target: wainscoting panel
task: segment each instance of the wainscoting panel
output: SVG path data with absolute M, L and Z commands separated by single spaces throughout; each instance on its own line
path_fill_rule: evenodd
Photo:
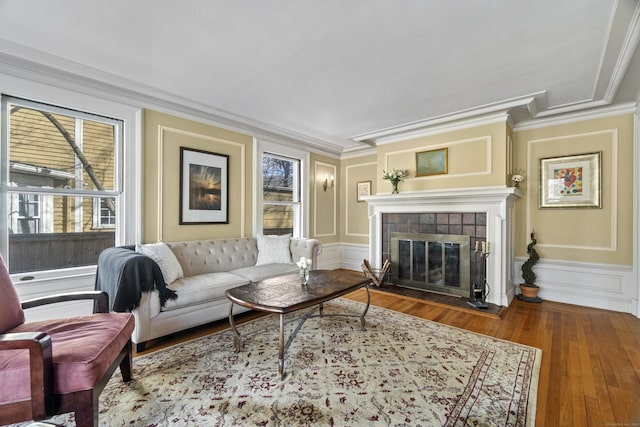
M 351 270 L 360 271 L 363 259 L 369 257 L 367 244 L 332 243 L 322 245 L 322 250 L 318 258 L 318 269 L 331 269 L 342 268 Z
M 342 251 L 341 260 L 342 264 L 342 268 L 358 271 L 362 271 L 361 265 L 364 259 L 369 259 L 369 250 L 368 245 L 351 244 L 343 243 L 341 246 Z
M 623 266 L 607 264 L 595 264 L 543 259 L 538 262 L 534 268 L 537 278 L 537 284 L 541 287 L 539 295 L 543 300 L 547 300 L 630 313 L 634 313 L 634 295 L 633 270 L 631 266 Z M 515 259 L 514 272 L 514 283 L 518 284 L 522 282 L 520 268 L 526 258 L 520 257 Z
M 340 256 L 341 256 L 340 243 L 330 243 L 328 244 L 322 244 L 322 248 L 321 252 L 318 256 L 318 269 L 325 269 L 329 270 L 338 268 L 342 268 Z

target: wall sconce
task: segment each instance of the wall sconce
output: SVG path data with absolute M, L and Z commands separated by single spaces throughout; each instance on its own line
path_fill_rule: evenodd
M 334 187 L 334 178 L 333 174 L 330 178 L 330 182 L 329 183 L 329 178 L 326 174 L 325 177 L 325 179 L 323 183 L 323 189 L 325 193 L 327 190 L 328 189 L 333 189 Z

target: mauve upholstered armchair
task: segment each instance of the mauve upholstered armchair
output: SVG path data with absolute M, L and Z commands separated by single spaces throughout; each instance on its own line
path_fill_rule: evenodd
M 131 381 L 131 337 L 134 326 L 133 314 L 127 313 L 108 313 L 108 297 L 106 293 L 94 291 L 83 293 L 61 294 L 20 303 L 16 290 L 9 276 L 4 260 L 0 256 L 0 425 L 32 420 L 42 420 L 57 414 L 75 412 L 76 426 L 98 426 L 98 396 L 119 365 L 124 381 Z M 94 314 L 54 320 L 25 323 L 24 309 L 54 302 L 70 301 L 78 299 L 94 299 Z

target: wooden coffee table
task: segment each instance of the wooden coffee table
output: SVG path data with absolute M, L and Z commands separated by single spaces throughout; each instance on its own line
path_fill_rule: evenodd
M 308 318 L 323 316 L 323 303 L 364 287 L 367 292 L 367 303 L 362 313 L 358 315 L 337 314 L 337 315 L 359 317 L 361 329 L 365 330 L 365 317 L 370 304 L 369 284 L 372 280 L 361 273 L 342 270 L 315 270 L 311 272 L 307 285 L 302 285 L 299 276 L 295 274 L 273 278 L 227 290 L 226 295 L 232 302 L 229 312 L 229 320 L 234 336 L 235 351 L 239 352 L 242 345 L 242 340 L 233 318 L 233 305 L 237 304 L 254 310 L 279 314 L 279 342 L 278 363 L 280 377 L 284 379 L 284 359 L 285 353 L 297 333 Z M 285 314 L 310 307 L 318 305 L 318 315 L 314 309 L 301 318 L 299 323 L 285 344 L 284 338 Z

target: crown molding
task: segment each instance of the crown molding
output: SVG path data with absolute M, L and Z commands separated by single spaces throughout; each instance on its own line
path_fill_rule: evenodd
M 368 133 L 354 136 L 348 139 L 358 142 L 365 143 L 385 144 L 416 137 L 486 124 L 506 119 L 510 111 L 519 108 L 525 108 L 533 116 L 539 109 L 539 104 L 546 99 L 546 91 L 542 91 L 492 103 L 469 109 L 391 127 Z
M 329 141 L 315 138 L 273 125 L 238 115 L 178 96 L 171 93 L 99 70 L 0 39 L 0 73 L 97 97 L 139 108 L 148 108 L 194 120 L 203 121 L 209 124 L 260 138 L 274 139 L 298 146 L 302 145 L 320 152 L 339 156 L 343 150 L 343 146 Z
M 577 111 L 545 118 L 538 118 L 520 122 L 512 129 L 515 131 L 520 131 L 558 125 L 607 117 L 624 114 L 634 113 L 638 107 L 638 103 L 628 103 L 624 104 L 611 105 L 603 107 L 583 111 Z

